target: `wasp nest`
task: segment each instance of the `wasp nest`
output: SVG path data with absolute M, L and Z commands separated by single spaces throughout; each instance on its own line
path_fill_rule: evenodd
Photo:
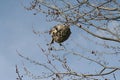
M 52 39 L 51 44 L 55 42 L 60 43 L 61 43 L 68 39 L 71 33 L 70 28 L 70 26 L 66 24 L 59 24 L 55 26 L 49 31 L 51 32 L 49 32 L 52 37 Z

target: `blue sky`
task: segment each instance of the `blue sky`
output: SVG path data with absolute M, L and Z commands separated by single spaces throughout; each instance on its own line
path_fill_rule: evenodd
M 44 17 L 40 16 L 38 17 L 40 18 L 36 18 L 39 16 L 36 16 L 32 15 L 32 13 L 25 10 L 21 4 L 21 0 L 0 0 L 0 37 L 1 35 L 0 42 L 0 79 L 3 80 L 14 80 L 16 79 L 15 66 L 17 64 L 19 64 L 19 58 L 16 52 L 16 50 L 20 50 L 26 52 L 26 53 L 31 51 L 31 52 L 35 50 L 36 52 L 36 49 L 32 46 L 36 46 L 36 43 L 34 42 L 37 42 L 36 36 L 33 34 L 32 29 L 32 25 L 34 25 L 40 27 L 39 25 L 44 25 L 43 21 L 39 19 Z M 29 45 L 29 49 L 28 47 Z
M 39 49 L 37 46 L 37 43 L 45 43 L 40 41 L 39 40 L 39 36 L 36 36 L 32 31 L 32 27 L 33 25 L 35 29 L 38 30 L 42 31 L 50 29 L 54 24 L 55 23 L 48 23 L 45 21 L 45 17 L 42 16 L 44 15 L 33 15 L 33 12 L 28 12 L 30 11 L 25 10 L 21 4 L 21 1 L 23 0 L 0 0 L 0 38 L 1 36 L 0 41 L 0 79 L 3 80 L 15 80 L 16 76 L 15 69 L 15 65 L 21 65 L 20 57 L 17 55 L 16 50 L 21 51 L 19 52 L 23 53 L 28 56 L 28 55 L 33 58 L 36 58 L 36 57 L 38 54 L 35 54 L 41 51 Z M 78 37 L 78 40 L 83 41 L 81 44 L 83 45 L 81 46 L 88 46 L 88 48 L 90 48 L 92 47 L 92 43 L 86 42 L 85 39 L 83 39 Z M 73 30 L 73 34 L 78 31 L 79 32 L 78 30 L 74 29 Z M 40 56 L 41 57 L 37 57 L 38 58 L 40 58 L 42 60 L 44 59 Z M 74 34 L 72 37 L 73 38 L 75 38 Z M 34 69 L 35 68 L 31 66 L 31 68 L 32 68 Z M 76 36 L 80 36 L 78 35 L 77 35 Z M 71 40 L 70 38 L 69 41 Z M 93 49 L 95 48 L 94 46 Z M 75 41 L 77 41 L 76 39 Z

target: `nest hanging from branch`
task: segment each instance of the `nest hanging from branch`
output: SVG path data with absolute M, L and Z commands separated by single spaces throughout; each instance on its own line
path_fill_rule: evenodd
M 50 44 L 55 43 L 53 42 L 61 43 L 65 41 L 69 38 L 70 34 L 71 34 L 70 25 L 64 24 L 59 24 L 55 26 L 50 30 L 49 34 L 52 36 L 52 40 Z

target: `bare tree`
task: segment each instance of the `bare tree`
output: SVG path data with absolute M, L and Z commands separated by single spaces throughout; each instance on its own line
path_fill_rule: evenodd
M 35 79 L 44 80 L 96 80 L 116 80 L 119 78 L 120 70 L 120 58 L 119 60 L 120 54 L 120 26 L 119 22 L 120 18 L 120 1 L 118 0 L 32 0 L 30 4 L 30 7 L 25 7 L 26 9 L 30 11 L 35 10 L 35 11 L 34 15 L 41 14 L 45 14 L 46 18 L 46 21 L 50 22 L 54 21 L 59 23 L 62 24 L 69 24 L 71 29 L 72 28 L 73 28 L 78 31 L 75 33 L 71 31 L 73 36 L 73 38 L 71 35 L 69 41 L 64 41 L 67 43 L 63 43 L 64 47 L 58 46 L 53 44 L 51 45 L 44 45 L 47 47 L 43 47 L 41 44 L 37 44 L 41 51 L 41 54 L 45 56 L 46 60 L 45 62 L 36 61 L 30 58 L 25 56 L 18 52 L 17 52 L 21 57 L 30 62 L 36 65 L 38 65 L 46 70 L 46 72 L 41 72 L 41 74 L 37 76 L 38 75 L 35 75 L 29 70 L 25 67 L 24 68 L 25 72 L 31 77 Z M 33 30 L 34 33 L 40 35 L 45 36 L 45 34 L 41 34 L 41 32 L 36 32 L 38 31 Z M 84 41 L 80 42 L 81 40 L 80 41 L 81 37 Z M 47 43 L 48 38 L 47 40 L 45 39 L 46 43 Z M 85 41 L 87 43 L 82 43 Z

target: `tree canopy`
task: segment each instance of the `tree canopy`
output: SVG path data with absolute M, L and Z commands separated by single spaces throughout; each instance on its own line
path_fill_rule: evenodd
M 63 43 L 63 47 L 55 44 L 49 45 L 45 45 L 49 42 L 45 39 L 43 39 L 47 42 L 43 45 L 37 44 L 40 49 L 42 54 L 46 60 L 44 62 L 36 61 L 30 58 L 25 56 L 18 52 L 16 53 L 20 54 L 18 55 L 32 63 L 36 66 L 37 65 L 38 65 L 46 70 L 39 75 L 38 73 L 38 76 L 33 74 L 27 68 L 27 67 L 24 68 L 25 72 L 33 78 L 35 79 L 46 80 L 116 80 L 120 78 L 119 76 L 120 72 L 120 58 L 119 60 L 120 54 L 120 23 L 119 25 L 120 17 L 120 1 L 118 0 L 31 0 L 30 5 L 24 8 L 30 11 L 34 11 L 34 15 L 40 14 L 44 14 L 47 22 L 56 22 L 62 24 L 69 24 L 71 29 L 73 29 L 71 34 L 74 36 L 70 36 L 71 38 Z M 41 32 L 37 32 L 33 30 L 34 33 L 40 35 L 45 36 L 45 34 L 41 34 Z

